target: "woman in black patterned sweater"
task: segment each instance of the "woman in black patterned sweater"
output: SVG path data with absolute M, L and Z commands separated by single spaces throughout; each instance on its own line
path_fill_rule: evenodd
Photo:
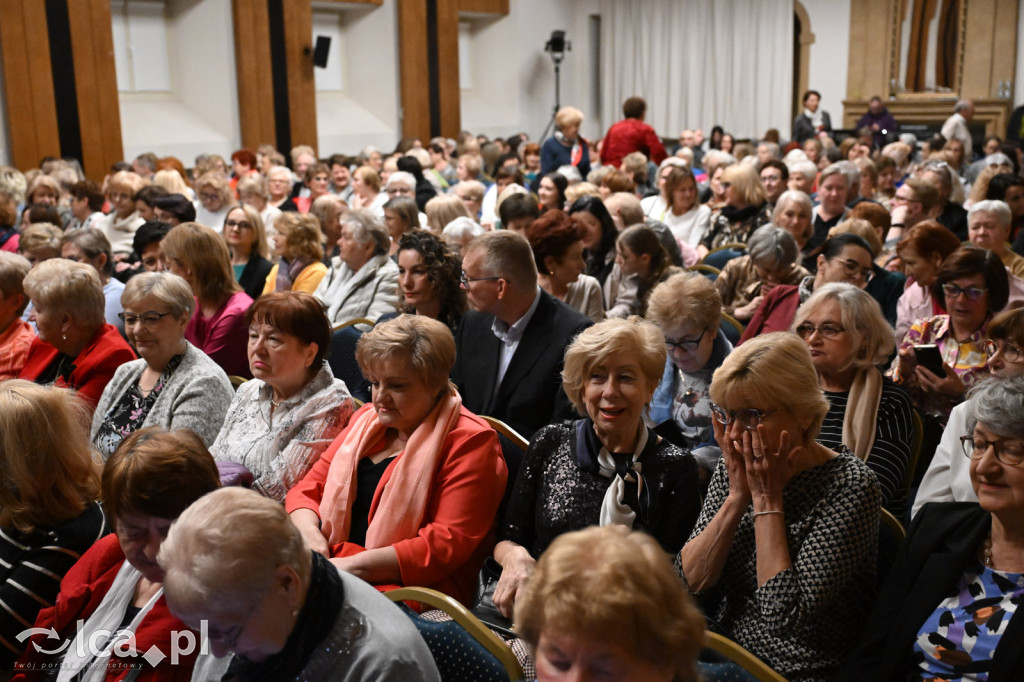
M 908 395 L 879 371 L 876 366 L 887 362 L 894 348 L 893 332 L 875 299 L 863 290 L 847 283 L 833 283 L 820 288 L 797 310 L 793 328 L 809 348 L 822 390 L 830 406 L 816 441 L 838 452 L 845 446 L 877 475 L 882 495 L 882 505 L 900 519 L 904 517 L 906 502 L 903 483 L 911 455 L 913 435 L 913 409 Z
M 871 605 L 874 585 L 880 502 L 878 482 L 868 467 L 846 450 L 838 454 L 815 441 L 828 408 L 806 345 L 791 333 L 772 333 L 752 339 L 734 350 L 715 373 L 711 386 L 716 438 L 724 455 L 713 475 L 703 509 L 692 534 L 676 558 L 681 577 L 702 604 L 706 614 L 724 628 L 730 636 L 793 682 L 828 679 L 846 656 Z

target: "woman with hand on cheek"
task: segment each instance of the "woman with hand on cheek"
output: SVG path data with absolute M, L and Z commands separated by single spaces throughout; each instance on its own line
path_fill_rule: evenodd
M 792 681 L 828 678 L 848 654 L 849 646 L 871 605 L 870 585 L 874 583 L 880 498 L 878 482 L 866 465 L 847 451 L 838 454 L 815 442 L 828 408 L 806 345 L 794 334 L 772 333 L 750 340 L 732 352 L 715 373 L 711 387 L 715 436 L 724 454 L 713 475 L 704 506 L 693 533 L 676 558 L 678 570 L 709 616 L 718 622 L 730 636 Z

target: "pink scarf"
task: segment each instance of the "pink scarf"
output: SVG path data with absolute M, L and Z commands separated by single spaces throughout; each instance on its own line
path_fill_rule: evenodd
M 414 537 L 421 527 L 437 470 L 445 454 L 443 445 L 460 417 L 462 401 L 458 393 L 453 390 L 444 396 L 410 436 L 404 450 L 390 467 L 391 475 L 376 504 L 371 507 L 370 520 L 366 536 L 366 548 L 371 549 L 390 546 L 401 540 Z M 323 532 L 332 546 L 348 540 L 352 505 L 356 497 L 357 467 L 359 460 L 369 455 L 386 431 L 371 405 L 355 414 L 348 435 L 335 454 L 329 470 L 320 507 Z

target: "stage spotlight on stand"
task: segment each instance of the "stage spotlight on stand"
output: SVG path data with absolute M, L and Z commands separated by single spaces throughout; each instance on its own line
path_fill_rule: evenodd
M 540 137 L 541 141 L 545 140 L 554 127 L 555 116 L 560 108 L 560 65 L 564 58 L 566 52 L 571 50 L 571 42 L 565 39 L 565 31 L 559 30 L 553 30 L 550 38 L 545 45 L 545 51 L 549 53 L 554 65 L 555 81 L 555 104 L 551 120 Z

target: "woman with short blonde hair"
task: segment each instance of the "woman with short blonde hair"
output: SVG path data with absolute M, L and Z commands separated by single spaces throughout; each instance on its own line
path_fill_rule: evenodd
M 427 203 L 425 207 L 428 229 L 437 236 L 441 237 L 445 227 L 456 218 L 463 217 L 473 218 L 463 202 L 459 197 L 450 195 L 442 195 L 431 198 Z
M 388 195 L 381 191 L 382 185 L 382 180 L 378 171 L 369 166 L 361 166 L 351 173 L 353 193 L 351 199 L 351 205 L 353 209 L 366 208 L 379 218 L 383 219 L 383 205 L 388 201 Z
M 328 268 L 324 264 L 323 236 L 318 218 L 310 213 L 287 212 L 282 214 L 275 223 L 275 233 L 273 237 L 278 262 L 272 267 L 266 278 L 263 295 L 274 291 L 303 291 L 311 294 L 315 292 Z
M 721 183 L 724 190 L 725 204 L 712 216 L 709 228 L 701 242 L 699 251 L 703 255 L 728 243 L 746 243 L 757 228 L 770 222 L 771 208 L 767 201 L 767 197 L 756 168 L 748 164 L 734 164 L 725 168 L 722 174 Z
M 228 212 L 235 202 L 234 193 L 226 176 L 218 171 L 210 171 L 201 175 L 195 182 L 195 191 L 198 204 L 197 209 L 196 222 L 206 226 L 218 232 L 222 232 L 224 220 Z

